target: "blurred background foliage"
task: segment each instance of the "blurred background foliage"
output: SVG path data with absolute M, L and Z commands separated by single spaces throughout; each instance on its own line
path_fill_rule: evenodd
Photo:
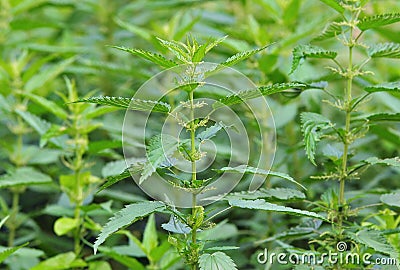
M 98 109 L 91 105 L 70 108 L 65 104 L 81 96 L 106 95 L 131 97 L 145 81 L 161 70 L 140 58 L 131 57 L 106 45 L 118 45 L 168 53 L 159 43 L 155 37 L 184 41 L 189 34 L 201 41 L 228 35 L 227 39 L 207 56 L 209 62 L 218 62 L 237 52 L 274 43 L 270 48 L 236 67 L 258 85 L 292 81 L 314 81 L 329 80 L 340 94 L 342 83 L 333 79 L 322 61 L 307 61 L 301 70 L 289 75 L 292 49 L 297 45 L 312 42 L 328 48 L 336 48 L 335 38 L 324 41 L 315 40 L 329 21 L 337 19 L 337 14 L 320 1 L 290 0 L 239 0 L 235 1 L 171 0 L 160 1 L 148 0 L 129 1 L 119 0 L 0 0 L 0 174 L 19 181 L 0 185 L 0 218 L 9 217 L 0 232 L 0 245 L 9 246 L 30 243 L 4 262 L 11 269 L 54 269 L 38 262 L 61 253 L 67 261 L 65 268 L 84 267 L 91 269 L 125 269 L 136 258 L 145 265 L 147 259 L 131 241 L 128 245 L 122 235 L 108 240 L 109 248 L 100 255 L 93 256 L 88 242 L 93 243 L 100 224 L 104 224 L 114 209 L 119 209 L 125 203 L 143 200 L 147 197 L 130 180 L 120 183 L 111 189 L 95 194 L 96 188 L 104 177 L 119 173 L 124 167 L 121 145 L 121 129 L 124 115 L 121 111 L 108 114 L 112 109 Z M 308 200 L 317 199 L 332 183 L 309 178 L 324 171 L 323 166 L 315 167 L 306 159 L 301 138 L 299 113 L 303 111 L 322 112 L 326 115 L 335 113 L 319 101 L 325 98 L 317 91 L 309 91 L 299 96 L 277 95 L 267 100 L 275 116 L 278 146 L 274 166 L 277 170 L 286 172 L 308 187 Z M 265 269 L 256 263 L 254 254 L 259 248 L 253 241 L 273 236 L 299 223 L 297 218 L 240 210 L 235 210 L 229 216 L 230 224 L 221 224 L 215 232 L 225 244 L 244 245 L 244 251 L 232 252 L 239 269 Z M 56 236 L 53 226 L 58 217 L 73 217 L 74 196 L 61 179 L 77 173 L 87 180 L 80 203 L 84 205 L 79 232 L 83 239 L 78 240 L 83 249 L 72 254 L 73 240 L 68 229 L 60 236 Z M 349 190 L 359 196 L 359 200 L 374 203 L 382 192 L 400 188 L 397 175 L 389 168 L 370 169 L 361 181 L 353 181 Z M 369 135 L 357 143 L 358 155 L 372 151 L 380 157 L 399 156 L 400 134 L 398 124 L 372 128 Z M 363 78 L 357 84 L 399 80 L 400 70 L 398 62 L 386 59 L 375 61 L 367 66 L 376 76 Z M 373 97 L 377 100 L 362 110 L 366 112 L 400 112 L 400 96 L 380 92 Z M 400 42 L 400 24 L 371 30 L 363 37 L 366 43 L 387 41 Z M 400 12 L 400 3 L 396 0 L 376 0 L 367 5 L 366 14 Z M 133 234 L 140 238 L 145 222 L 133 227 Z M 68 164 L 74 163 L 81 158 L 82 168 L 71 168 Z M 304 247 L 308 241 L 299 241 L 291 244 Z M 332 115 L 331 119 L 341 119 L 341 115 Z M 272 248 L 277 245 L 270 241 L 267 246 Z M 163 242 L 167 235 L 159 232 Z M 274 186 L 277 182 L 273 178 L 269 185 Z M 175 268 L 181 267 L 171 258 Z M 78 127 L 73 124 L 76 119 Z

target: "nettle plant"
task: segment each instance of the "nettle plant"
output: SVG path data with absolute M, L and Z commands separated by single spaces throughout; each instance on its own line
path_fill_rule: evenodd
M 215 40 L 211 39 L 201 45 L 193 38 L 188 38 L 186 43 L 158 39 L 161 46 L 166 47 L 175 57 L 174 61 L 153 52 L 122 47 L 114 47 L 150 61 L 166 69 L 181 66 L 175 88 L 180 94 L 172 95 L 170 91 L 160 100 L 143 100 L 134 98 L 114 97 L 94 97 L 77 101 L 118 107 L 126 110 L 143 111 L 171 116 L 176 121 L 176 125 L 184 130 L 181 134 L 190 134 L 186 137 L 171 139 L 170 135 L 156 134 L 147 140 L 146 159 L 132 164 L 121 174 L 109 178 L 100 191 L 133 174 L 140 174 L 139 184 L 144 183 L 155 172 L 169 177 L 159 181 L 170 181 L 173 187 L 191 195 L 190 211 L 178 210 L 172 202 L 154 201 L 145 201 L 128 205 L 114 215 L 102 229 L 94 245 L 95 253 L 109 236 L 139 220 L 154 213 L 163 213 L 172 215 L 169 223 L 163 224 L 162 228 L 169 232 L 168 240 L 183 259 L 186 266 L 192 269 L 236 269 L 235 263 L 224 251 L 238 248 L 229 246 L 213 246 L 211 241 L 205 241 L 200 235 L 216 225 L 212 222 L 215 217 L 233 207 L 283 213 L 324 220 L 326 219 L 316 213 L 279 205 L 267 201 L 283 201 L 295 198 L 304 198 L 304 193 L 295 189 L 282 188 L 260 189 L 254 193 L 245 191 L 229 194 L 223 198 L 230 204 L 220 211 L 214 212 L 200 205 L 198 198 L 205 191 L 213 188 L 213 184 L 219 174 L 228 173 L 258 175 L 265 178 L 270 175 L 287 180 L 302 187 L 293 178 L 286 174 L 261 169 L 244 164 L 236 167 L 223 167 L 208 170 L 209 175 L 215 175 L 204 180 L 198 172 L 198 164 L 207 154 L 200 149 L 203 143 L 221 136 L 224 129 L 233 128 L 226 123 L 210 121 L 209 115 L 196 118 L 196 112 L 209 106 L 216 114 L 221 107 L 239 105 L 245 101 L 280 92 L 313 88 L 318 86 L 298 82 L 277 84 L 258 87 L 219 97 L 211 104 L 195 101 L 197 94 L 208 75 L 236 64 L 265 49 L 265 47 L 238 53 L 228 58 L 225 62 L 206 68 L 198 68 L 203 63 L 203 59 L 208 52 L 223 41 L 226 37 Z M 153 236 L 146 227 L 142 243 L 131 236 L 146 255 L 150 262 L 149 269 L 169 269 L 158 262 L 166 251 L 158 246 L 153 217 L 148 221 L 152 224 Z M 191 164 L 189 173 L 181 174 L 174 167 L 174 160 L 179 158 L 187 161 Z M 186 111 L 172 113 L 176 103 L 180 104 Z M 136 261 L 134 269 L 142 269 Z M 180 96 L 181 102 L 173 100 Z
M 318 209 L 327 211 L 327 216 L 333 225 L 332 230 L 328 230 L 313 242 L 319 244 L 318 251 L 335 250 L 337 242 L 342 241 L 354 243 L 349 249 L 353 252 L 378 252 L 398 259 L 400 250 L 399 244 L 392 246 L 386 240 L 386 236 L 393 240 L 397 231 L 378 231 L 377 228 L 396 229 L 392 226 L 399 223 L 393 219 L 388 226 L 380 226 L 365 222 L 363 224 L 369 224 L 367 228 L 360 227 L 351 217 L 356 217 L 362 209 L 376 205 L 362 206 L 352 209 L 350 203 L 358 198 L 345 198 L 346 184 L 357 179 L 362 179 L 363 175 L 370 166 L 383 165 L 400 167 L 400 157 L 394 157 L 384 158 L 372 156 L 366 158 L 357 156 L 357 147 L 355 143 L 367 136 L 370 128 L 383 123 L 391 123 L 400 121 L 400 113 L 362 113 L 363 105 L 371 101 L 373 94 L 378 92 L 399 93 L 400 89 L 400 81 L 371 84 L 377 80 L 370 78 L 375 74 L 367 69 L 369 61 L 379 58 L 400 58 L 400 44 L 394 43 L 364 44 L 361 38 L 368 30 L 392 24 L 400 21 L 400 14 L 396 13 L 367 16 L 363 12 L 368 1 L 352 0 L 320 0 L 340 14 L 339 19 L 329 23 L 321 35 L 314 39 L 315 42 L 336 38 L 340 47 L 344 48 L 343 53 L 310 44 L 297 46 L 293 52 L 292 73 L 298 69 L 302 61 L 306 59 L 325 59 L 332 60 L 335 65 L 328 67 L 331 73 L 332 82 L 339 81 L 339 90 L 324 89 L 329 98 L 322 101 L 332 107 L 343 115 L 343 121 L 336 123 L 327 116 L 312 112 L 302 112 L 301 117 L 301 129 L 304 136 L 304 142 L 307 156 L 312 163 L 317 166 L 323 165 L 325 170 L 324 174 L 311 177 L 315 179 L 338 181 L 339 185 L 338 192 L 330 190 L 323 195 L 321 201 L 317 203 Z M 399 192 L 383 195 L 380 200 L 387 205 L 399 207 Z M 319 159 L 316 151 L 318 141 L 324 145 L 323 158 Z M 385 219 L 389 216 L 387 212 L 373 217 Z M 335 266 L 331 265 L 325 266 L 342 269 L 343 265 L 339 264 Z M 358 267 L 350 264 L 345 267 Z M 367 247 L 359 249 L 359 245 Z M 398 177 L 393 173 L 393 179 Z

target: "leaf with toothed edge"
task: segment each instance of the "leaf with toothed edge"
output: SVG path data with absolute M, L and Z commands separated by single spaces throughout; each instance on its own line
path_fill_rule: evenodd
M 301 60 L 308 58 L 318 58 L 335 59 L 337 55 L 337 52 L 333 51 L 329 51 L 319 47 L 311 45 L 300 45 L 296 47 L 295 47 L 293 51 L 293 56 L 292 65 L 291 69 L 290 74 L 294 72 L 299 66 L 301 62 Z
M 364 31 L 370 29 L 379 27 L 395 23 L 400 21 L 400 13 L 391 13 L 387 14 L 382 14 L 365 17 L 360 19 L 359 23 L 357 24 L 358 28 L 359 28 Z
M 230 95 L 223 98 L 219 100 L 212 105 L 214 109 L 215 109 L 225 106 L 223 105 L 229 106 L 241 103 L 248 100 L 281 92 L 285 90 L 292 89 L 301 89 L 312 88 L 311 86 L 305 83 L 297 82 L 293 82 L 289 83 L 280 83 L 266 86 L 262 86 L 257 89 L 241 91 L 235 94 Z
M 365 91 L 370 93 L 377 92 L 395 92 L 400 93 L 400 81 L 396 81 L 394 82 L 382 83 L 380 84 L 368 86 L 369 87 L 364 88 Z
M 110 47 L 127 52 L 131 53 L 133 55 L 138 56 L 142 58 L 150 61 L 162 67 L 167 68 L 178 66 L 178 64 L 171 60 L 167 59 L 161 55 L 151 52 L 139 49 L 128 48 L 119 46 L 110 46 Z
M 373 58 L 400 58 L 400 44 L 398 43 L 381 43 L 371 46 L 367 51 L 369 56 Z
M 251 200 L 231 199 L 233 200 L 228 200 L 229 204 L 234 207 L 244 208 L 245 209 L 249 209 L 262 210 L 272 212 L 279 212 L 292 215 L 305 216 L 319 219 L 327 221 L 328 220 L 324 217 L 314 212 L 307 211 L 279 205 L 270 203 L 265 201 L 264 199 Z
M 290 176 L 284 173 L 276 172 L 268 170 L 265 170 L 245 165 L 240 165 L 236 167 L 226 167 L 219 169 L 215 170 L 218 172 L 238 173 L 247 174 L 253 174 L 265 176 L 270 176 L 268 175 L 279 177 L 289 181 L 301 187 L 306 190 L 306 188 L 302 185 L 296 181 Z
M 112 106 L 120 108 L 141 111 L 150 111 L 155 112 L 168 113 L 171 108 L 169 104 L 160 101 L 144 100 L 132 98 L 119 97 L 101 96 L 99 97 L 93 97 L 85 99 L 81 99 L 74 102 L 74 103 L 81 102 Z
M 199 261 L 200 270 L 237 270 L 236 264 L 234 262 L 228 255 L 223 252 L 219 251 L 211 254 L 205 253 L 200 256 Z
M 156 212 L 165 210 L 166 207 L 164 203 L 156 201 L 145 201 L 147 202 L 142 202 L 128 205 L 124 208 L 116 213 L 114 215 L 107 223 L 102 229 L 95 242 L 93 246 L 94 252 L 96 254 L 98 248 L 110 235 L 123 228 L 135 222 L 144 217 Z
M 304 138 L 304 143 L 306 150 L 307 156 L 312 163 L 312 164 L 316 165 L 315 161 L 315 157 L 316 145 L 317 143 L 323 135 L 323 130 L 327 129 L 333 126 L 330 120 L 319 114 L 315 113 L 308 112 L 304 112 L 300 114 L 301 122 L 301 128 Z
M 319 0 L 322 2 L 334 9 L 341 14 L 344 13 L 345 9 L 338 1 L 334 0 Z

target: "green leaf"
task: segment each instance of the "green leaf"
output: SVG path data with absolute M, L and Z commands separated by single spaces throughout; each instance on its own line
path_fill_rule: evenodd
M 21 94 L 27 97 L 34 102 L 60 118 L 64 120 L 67 119 L 68 115 L 66 111 L 59 106 L 54 102 L 41 96 L 29 93 L 23 93 Z
M 333 51 L 329 51 L 319 47 L 311 45 L 299 45 L 293 49 L 293 56 L 292 65 L 290 73 L 293 73 L 299 66 L 301 62 L 302 61 L 307 58 L 321 58 L 332 59 L 336 58 L 337 54 L 337 52 Z
M 387 254 L 394 258 L 398 258 L 399 257 L 398 253 L 387 241 L 386 237 L 380 232 L 375 230 L 369 229 L 365 229 L 356 233 L 352 238 L 356 241 L 374 249 L 377 252 L 384 253 L 382 254 Z
M 235 94 L 227 96 L 212 104 L 214 109 L 224 106 L 224 105 L 229 106 L 236 104 L 241 103 L 247 100 L 257 98 L 262 96 L 266 96 L 280 92 L 289 89 L 305 89 L 311 87 L 305 83 L 295 82 L 289 83 L 280 83 L 267 86 L 262 86 L 257 89 L 251 90 L 241 91 Z
M 304 199 L 306 198 L 304 193 L 300 191 L 292 189 L 286 188 L 282 188 L 266 189 L 262 188 L 252 192 L 248 191 L 244 191 L 232 193 L 224 197 L 225 200 L 234 199 L 266 199 L 266 198 L 270 199 L 285 200 Z
M 89 267 L 88 270 L 112 270 L 112 269 L 109 263 L 105 261 L 94 261 L 89 263 Z
M 341 5 L 339 4 L 341 3 L 336 0 L 319 0 L 335 10 L 341 14 L 345 11 L 344 7 Z
M 291 182 L 303 188 L 303 189 L 307 189 L 305 187 L 296 181 L 290 176 L 284 173 L 269 171 L 271 170 L 265 170 L 245 165 L 240 165 L 236 167 L 226 167 L 216 170 L 218 172 L 227 172 L 234 173 L 249 174 L 253 174 L 265 176 L 274 176 L 282 178 Z
M 379 43 L 381 44 L 374 45 L 369 47 L 367 51 L 369 56 L 373 58 L 400 58 L 400 44 L 398 43 Z
M 391 13 L 387 14 L 382 14 L 361 18 L 361 19 L 357 26 L 362 30 L 364 31 L 370 29 L 379 27 L 395 23 L 400 21 L 400 13 Z
M 214 253 L 210 254 L 205 253 L 200 256 L 199 261 L 200 270 L 237 270 L 236 265 L 232 259 L 226 254 L 222 252 L 219 251 Z
M 135 222 L 140 219 L 149 215 L 157 211 L 161 211 L 165 209 L 165 205 L 161 202 L 145 201 L 147 202 L 142 202 L 128 205 L 123 209 L 114 214 L 114 215 L 107 223 L 102 229 L 101 232 L 95 242 L 93 248 L 95 254 L 99 246 L 112 234 L 120 229 L 125 227 Z
M 139 261 L 134 258 L 124 255 L 122 255 L 112 249 L 104 247 L 99 247 L 99 251 L 104 254 L 125 266 L 133 270 L 144 270 L 146 269 Z
M 139 163 L 139 162 L 128 166 L 130 167 L 126 169 L 121 173 L 117 175 L 107 177 L 106 180 L 106 182 L 101 186 L 97 192 L 98 193 L 103 190 L 119 182 L 120 181 L 125 179 L 131 176 L 131 174 L 137 173 L 143 170 L 143 163 Z
M 201 141 L 209 140 L 210 139 L 216 135 L 218 131 L 219 131 L 225 126 L 221 123 L 223 122 L 218 122 L 220 123 L 215 123 L 214 125 L 209 127 L 205 130 L 197 135 L 196 138 Z
M 322 32 L 322 33 L 313 39 L 313 40 L 318 41 L 320 41 L 335 37 L 342 33 L 343 31 L 342 27 L 338 24 L 335 22 L 331 22 L 333 23 L 329 23 Z
M 139 184 L 143 183 L 151 174 L 165 162 L 169 160 L 169 156 L 173 154 L 177 150 L 178 144 L 177 140 L 173 137 L 169 135 L 165 134 L 160 134 L 162 135 L 157 135 L 152 138 L 151 139 L 147 148 L 147 160 L 144 166 L 139 180 Z
M 158 239 L 156 227 L 154 214 L 151 214 L 148 219 L 144 232 L 143 236 L 142 243 L 147 252 L 147 254 L 150 254 L 152 250 L 158 246 Z
M 364 120 L 366 117 L 369 121 L 374 122 L 389 121 L 400 122 L 400 113 L 378 113 L 376 114 L 369 115 L 365 117 L 364 116 Z
M 0 188 L 12 187 L 21 186 L 35 185 L 44 184 L 48 184 L 52 182 L 52 180 L 49 176 L 42 173 L 32 168 L 28 167 L 22 167 L 15 169 L 17 170 L 8 173 L 8 174 L 0 176 Z
M 304 112 L 300 114 L 302 126 L 301 124 L 301 128 L 304 138 L 304 142 L 307 156 L 312 163 L 316 166 L 315 160 L 316 143 L 319 141 L 323 134 L 323 130 L 327 129 L 333 126 L 330 120 L 319 114 L 315 113 L 308 112 Z
M 78 226 L 79 222 L 79 220 L 67 217 L 62 217 L 58 219 L 55 221 L 54 226 L 53 230 L 57 236 L 61 236 L 66 234 Z
M 0 252 L 0 264 L 7 258 L 17 251 L 18 250 L 23 247 L 29 244 L 27 243 L 17 246 L 9 248 L 6 249 Z
M 400 192 L 392 192 L 394 193 L 386 194 L 381 195 L 380 200 L 384 203 L 388 205 L 393 206 L 400 207 Z
M 170 68 L 178 65 L 177 63 L 162 56 L 162 55 L 143 50 L 123 47 L 117 46 L 112 46 L 110 47 L 114 48 L 127 52 L 131 53 L 133 55 L 138 56 L 142 58 L 150 61 L 162 67 L 166 68 Z
M 16 113 L 33 128 L 37 132 L 41 135 L 45 133 L 51 126 L 51 124 L 45 120 L 27 111 L 16 110 Z
M 207 42 L 201 45 L 195 52 L 192 59 L 192 62 L 200 62 L 209 51 L 222 42 L 228 37 L 226 36 L 223 37 L 218 39 L 210 40 Z
M 270 44 L 256 49 L 240 52 L 230 57 L 225 61 L 219 64 L 219 66 L 225 67 L 229 67 L 234 65 L 250 57 L 263 50 L 272 45 L 273 44 Z
M 296 209 L 289 207 L 274 204 L 267 202 L 266 201 L 262 199 L 252 200 L 247 200 L 233 199 L 228 201 L 231 206 L 248 209 L 252 209 L 261 210 L 272 212 L 279 212 L 288 214 L 292 215 L 305 216 L 319 219 L 327 221 L 327 219 L 320 215 L 316 213 L 303 210 Z
M 364 90 L 370 93 L 379 92 L 395 92 L 399 93 L 400 91 L 400 81 L 397 81 L 393 82 L 383 83 L 366 87 Z
M 380 159 L 376 157 L 371 157 L 363 161 L 366 163 L 372 165 L 377 165 L 375 164 L 391 166 L 396 167 L 400 167 L 400 158 L 398 157 L 382 159 Z
M 132 98 L 119 97 L 101 96 L 99 97 L 93 97 L 76 101 L 74 103 L 78 102 L 93 103 L 102 105 L 106 105 L 126 109 L 142 111 L 148 111 L 168 113 L 171 108 L 169 104 L 163 102 L 148 100 L 144 100 Z
M 50 66 L 46 69 L 42 71 L 30 78 L 28 82 L 26 82 L 24 89 L 25 91 L 30 92 L 31 92 L 41 87 L 46 83 L 53 80 L 55 78 L 60 74 L 71 64 L 72 64 L 75 59 L 74 57 L 73 57 L 58 63 Z
M 184 43 L 172 40 L 169 41 L 161 39 L 162 38 L 157 37 L 157 39 L 163 47 L 167 48 L 169 50 L 180 60 L 185 63 L 188 63 L 190 59 L 188 58 L 190 58 L 187 52 L 187 47 Z
M 30 269 L 33 270 L 60 270 L 69 269 L 75 267 L 85 267 L 86 263 L 82 260 L 80 259 L 76 259 L 76 255 L 72 252 L 67 252 L 69 253 L 63 253 L 50 258 L 40 263 L 32 268 Z

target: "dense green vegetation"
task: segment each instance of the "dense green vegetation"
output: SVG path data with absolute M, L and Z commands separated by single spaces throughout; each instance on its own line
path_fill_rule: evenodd
M 393 0 L 275 0 L 205 1 L 195 0 L 139 1 L 0 0 L 0 136 L 0 269 L 100 269 L 201 269 L 400 269 L 400 50 L 400 2 Z M 286 254 L 286 262 L 264 260 L 272 253 Z M 341 259 L 336 261 L 323 255 L 337 253 Z M 316 260 L 300 261 L 305 255 Z M 362 258 L 358 261 L 346 259 L 355 257 Z

